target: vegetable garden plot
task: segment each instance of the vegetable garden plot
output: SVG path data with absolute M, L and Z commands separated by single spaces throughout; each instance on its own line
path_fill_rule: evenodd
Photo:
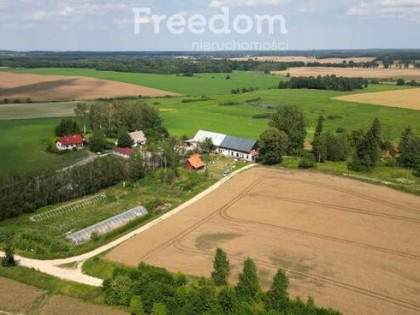
M 107 200 L 106 194 L 99 194 L 101 195 L 96 195 L 92 197 L 85 199 L 69 204 L 62 206 L 52 210 L 31 216 L 30 220 L 34 222 L 39 222 L 53 218 L 66 215 L 71 212 L 82 209 L 88 206 L 102 202 Z

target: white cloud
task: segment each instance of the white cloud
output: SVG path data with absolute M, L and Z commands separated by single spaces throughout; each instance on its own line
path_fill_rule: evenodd
M 420 0 L 374 0 L 372 1 L 364 1 L 360 2 L 357 6 L 352 7 L 346 10 L 346 14 L 352 16 L 356 16 L 368 18 L 398 18 L 405 19 L 413 21 L 420 21 Z
M 212 0 L 209 6 L 212 7 L 234 7 L 255 6 L 261 6 L 274 5 L 278 5 L 289 1 L 287 0 Z

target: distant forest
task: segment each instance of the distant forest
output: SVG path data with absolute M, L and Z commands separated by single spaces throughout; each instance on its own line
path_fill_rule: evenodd
M 0 67 L 25 68 L 76 68 L 93 69 L 107 71 L 149 73 L 172 74 L 213 73 L 230 73 L 234 71 L 261 71 L 265 72 L 276 71 L 283 71 L 291 67 L 301 67 L 305 66 L 314 67 L 356 67 L 373 68 L 378 66 L 378 62 L 382 62 L 387 68 L 395 61 L 400 60 L 403 66 L 414 64 L 420 66 L 416 61 L 420 60 L 420 50 L 355 50 L 333 51 L 298 51 L 276 52 L 213 52 L 209 53 L 189 52 L 35 52 L 24 52 L 0 51 Z M 323 64 L 316 62 L 306 64 L 302 62 L 290 62 L 256 61 L 251 58 L 255 56 L 300 56 L 315 57 L 319 59 L 332 58 L 369 57 L 377 57 L 374 61 L 362 63 L 346 62 L 339 64 Z M 249 56 L 250 60 L 228 60 L 227 58 Z

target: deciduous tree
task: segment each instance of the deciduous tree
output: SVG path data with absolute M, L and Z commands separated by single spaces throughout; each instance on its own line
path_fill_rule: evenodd
M 214 269 L 211 276 L 214 282 L 217 286 L 227 285 L 230 274 L 230 266 L 229 261 L 226 254 L 221 248 L 217 248 L 213 263 L 213 269 Z

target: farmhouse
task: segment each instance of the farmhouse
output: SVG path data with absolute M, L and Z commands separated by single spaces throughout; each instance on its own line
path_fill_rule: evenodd
M 132 138 L 134 142 L 134 146 L 143 145 L 146 143 L 147 139 L 145 136 L 143 131 L 137 131 L 129 133 L 130 137 Z
M 115 148 L 114 154 L 120 157 L 128 159 L 133 154 L 134 150 L 131 148 L 117 148 L 116 150 Z
M 253 139 L 230 136 L 225 134 L 221 134 L 207 131 L 199 130 L 193 139 L 184 142 L 189 146 L 195 148 L 206 139 L 211 139 L 216 148 L 216 151 L 224 155 L 233 157 L 239 159 L 243 159 L 252 162 L 256 160 L 258 154 L 257 151 L 258 148 L 257 141 Z
M 129 133 L 129 135 L 133 141 L 134 143 L 133 147 L 135 147 L 143 145 L 146 143 L 147 139 L 145 136 L 143 131 L 137 131 Z M 118 145 L 118 141 L 119 140 L 115 141 L 115 144 Z
M 78 149 L 83 148 L 83 138 L 81 135 L 77 134 L 76 135 L 72 135 L 63 137 L 59 137 L 56 141 L 56 148 L 61 151 L 68 150 L 74 150 Z
M 201 159 L 201 156 L 198 154 L 194 154 L 189 157 L 189 158 L 184 164 L 184 168 L 188 170 L 198 171 L 203 170 L 204 170 L 205 166 L 205 165 Z
M 256 160 L 257 154 L 257 141 L 253 139 L 243 138 L 230 136 L 226 136 L 223 141 L 220 145 L 218 149 L 220 153 L 224 155 L 246 160 L 252 162 Z

